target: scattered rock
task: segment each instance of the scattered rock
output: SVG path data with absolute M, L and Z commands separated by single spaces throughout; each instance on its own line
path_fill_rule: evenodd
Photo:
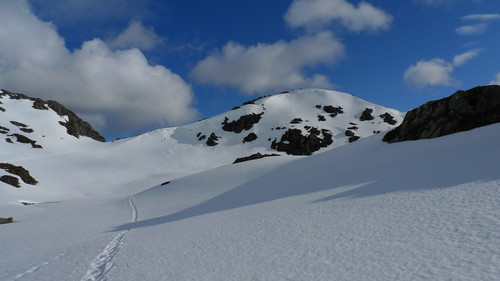
M 271 148 L 280 151 L 285 152 L 292 155 L 309 155 L 323 147 L 326 147 L 332 143 L 333 143 L 333 138 L 331 133 L 327 130 L 322 131 L 323 135 L 323 139 L 319 137 L 320 132 L 317 128 L 312 128 L 307 136 L 302 135 L 302 131 L 298 129 L 290 129 L 284 133 L 281 137 L 280 142 L 272 141 Z
M 244 130 L 248 130 L 252 128 L 254 124 L 258 123 L 260 121 L 261 117 L 264 113 L 257 114 L 253 113 L 252 114 L 246 115 L 241 116 L 239 119 L 234 121 L 228 122 L 229 119 L 226 117 L 224 121 L 222 123 L 222 130 L 230 132 L 239 133 Z
M 6 142 L 10 143 L 14 143 L 13 142 L 11 138 L 6 138 L 6 140 L 5 138 Z
M 0 224 L 13 223 L 14 219 L 13 221 L 13 217 L 8 217 L 10 218 L 0 218 Z
M 295 118 L 289 123 L 292 124 L 299 124 L 303 122 L 304 121 L 300 118 Z
M 355 133 L 354 132 L 350 130 L 346 130 L 345 133 L 346 136 L 351 137 L 355 135 Z
M 396 125 L 397 123 L 397 122 L 392 115 L 391 115 L 387 112 L 379 116 L 380 117 L 384 120 L 382 121 L 391 125 Z
M 326 113 L 329 113 L 332 118 L 339 114 L 340 114 L 344 113 L 343 108 L 339 106 L 337 107 L 335 107 L 331 105 L 326 105 L 328 106 L 324 106 L 323 109 Z
M 238 158 L 232 163 L 234 164 L 239 163 L 252 160 L 260 159 L 265 157 L 280 156 L 279 154 L 266 154 L 257 153 L 250 155 L 250 156 Z
M 358 136 L 351 136 L 349 139 L 349 143 L 355 142 L 356 141 L 360 139 L 360 137 Z
M 164 186 L 170 183 L 170 181 L 167 181 L 163 183 L 162 182 L 161 186 Z
M 389 132 L 384 136 L 383 141 L 391 143 L 410 140 L 429 139 L 472 129 L 500 122 L 500 86 L 496 85 L 480 86 L 466 91 L 458 91 L 449 97 L 439 100 L 429 102 L 419 107 L 408 112 L 400 126 Z
M 16 177 L 8 175 L 4 175 L 0 177 L 0 181 L 10 185 L 14 187 L 18 188 L 22 187 L 20 185 L 19 179 Z
M 318 121 L 326 121 L 326 118 L 322 115 L 318 115 Z
M 25 184 L 35 185 L 39 182 L 31 176 L 28 170 L 21 166 L 16 166 L 12 164 L 6 163 L 0 163 L 0 169 L 2 169 L 12 174 L 20 177 Z
M 206 142 L 207 145 L 210 146 L 214 146 L 218 145 L 218 142 L 217 142 L 220 138 L 220 136 L 218 136 L 214 133 L 213 134 L 213 131 Z
M 3 112 L 7 111 L 6 110 L 5 108 L 1 107 L 0 106 L 0 111 Z
M 317 109 L 321 109 L 323 107 L 320 105 L 316 105 L 315 108 Z
M 33 129 L 29 128 L 20 128 L 20 130 L 26 133 L 32 133 L 35 131 Z
M 42 148 L 42 146 L 38 144 L 35 143 L 37 142 L 23 135 L 15 133 L 15 134 L 10 135 L 8 136 L 12 136 L 16 137 L 17 141 L 17 142 L 22 143 L 31 144 L 32 148 Z
M 14 121 L 10 121 L 10 123 L 20 128 L 26 128 L 29 126 L 25 124 L 20 122 Z
M 347 128 L 349 130 L 358 130 L 358 127 L 356 126 L 352 126 Z
M 373 120 L 374 118 L 372 114 L 373 113 L 373 109 L 369 108 L 366 108 L 362 113 L 359 119 L 361 121 L 366 121 Z
M 250 142 L 251 142 L 257 139 L 259 137 L 256 134 L 252 132 L 253 133 L 248 134 L 247 136 L 243 138 L 243 143 Z

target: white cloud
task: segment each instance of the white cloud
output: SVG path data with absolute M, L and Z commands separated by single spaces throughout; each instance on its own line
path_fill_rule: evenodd
M 31 12 L 25 0 L 1 0 L 0 5 L 0 58 L 0 87 L 47 99 L 58 100 L 72 109 L 86 116 L 90 116 L 95 125 L 106 124 L 106 132 L 122 133 L 132 130 L 142 130 L 154 127 L 181 123 L 193 120 L 197 117 L 197 111 L 191 107 L 192 101 L 192 93 L 189 85 L 184 82 L 182 78 L 163 66 L 149 64 L 145 56 L 137 49 L 128 49 L 116 51 L 111 50 L 106 43 L 98 39 L 85 42 L 80 48 L 72 52 L 65 47 L 64 39 L 60 37 L 52 24 L 41 21 Z
M 500 85 L 500 72 L 498 73 L 497 73 L 495 78 L 493 79 L 495 80 L 490 81 L 490 83 L 488 84 L 493 85 Z
M 389 28 L 392 21 L 392 16 L 382 10 L 377 8 L 366 2 L 361 2 L 356 6 L 345 0 L 294 0 L 285 15 L 285 21 L 292 27 L 296 28 L 301 27 L 312 28 L 316 28 L 325 26 L 335 22 L 340 24 L 351 31 L 359 32 L 362 31 L 372 31 Z
M 455 83 L 454 79 L 451 77 L 451 73 L 454 69 L 453 65 L 443 60 L 443 59 L 436 58 L 431 60 L 422 60 L 411 66 L 405 71 L 404 76 L 404 80 L 407 84 L 418 87 L 433 86 L 447 86 L 451 85 Z
M 481 23 L 477 24 L 469 25 L 462 26 L 456 29 L 457 34 L 462 35 L 475 35 L 480 34 L 487 30 L 487 29 L 489 25 L 486 23 Z
M 473 15 L 468 15 L 461 18 L 464 20 L 471 20 L 484 21 L 499 20 L 500 18 L 500 14 L 471 14 Z
M 472 50 L 455 56 L 453 60 L 453 64 L 456 66 L 460 66 L 466 63 L 478 55 L 483 50 L 479 49 L 475 49 L 477 50 Z
M 315 35 L 305 36 L 289 42 L 279 41 L 273 44 L 260 43 L 256 45 L 246 47 L 240 44 L 232 42 L 227 43 L 221 50 L 215 52 L 198 63 L 191 73 L 194 79 L 202 83 L 206 83 L 237 88 L 246 94 L 262 93 L 302 87 L 320 87 L 327 88 L 333 86 L 327 77 L 318 74 L 311 76 L 305 76 L 304 67 L 322 64 L 333 64 L 344 55 L 344 45 L 329 32 L 323 32 Z
M 154 48 L 163 41 L 155 32 L 153 28 L 147 28 L 143 26 L 142 22 L 134 20 L 129 23 L 127 28 L 124 31 L 114 38 L 108 40 L 108 45 L 113 48 L 123 49 L 126 48 L 137 48 L 143 50 L 149 50 Z

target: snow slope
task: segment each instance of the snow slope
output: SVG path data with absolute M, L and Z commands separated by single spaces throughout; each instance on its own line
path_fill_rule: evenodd
M 0 226 L 1 280 L 324 280 L 497 280 L 500 275 L 500 196 L 499 151 L 500 123 L 466 132 L 435 139 L 391 144 L 382 143 L 379 134 L 354 143 L 308 157 L 275 157 L 214 168 L 174 179 L 169 184 L 152 188 L 136 194 L 121 194 L 93 199 L 66 200 L 60 203 L 34 205 L 21 208 L 6 204 L 0 205 L 0 213 L 13 213 L 19 222 Z
M 66 118 L 50 110 L 38 110 L 33 108 L 33 101 L 0 96 L 0 106 L 6 110 L 0 113 L 0 125 L 8 130 L 0 136 L 0 162 L 24 167 L 39 183 L 35 186 L 22 183 L 18 190 L 0 181 L 0 204 L 20 205 L 19 201 L 36 202 L 48 202 L 99 196 L 130 195 L 173 179 L 232 163 L 235 159 L 257 153 L 278 153 L 270 147 L 273 141 L 279 141 L 287 129 L 296 129 L 306 136 L 314 128 L 318 129 L 320 140 L 328 131 L 332 135 L 334 143 L 316 152 L 323 152 L 349 143 L 349 138 L 345 133 L 348 127 L 355 136 L 366 137 L 394 127 L 402 120 L 403 114 L 362 100 L 348 94 L 327 90 L 305 89 L 263 98 L 223 114 L 185 126 L 158 130 L 135 137 L 104 143 L 98 142 L 86 137 L 77 138 L 67 134 L 66 128 L 58 124 Z M 223 122 L 230 123 L 252 114 L 261 116 L 257 123 L 246 124 L 241 132 L 223 130 Z M 29 144 L 12 141 L 14 133 L 22 133 L 43 147 L 36 149 Z M 341 107 L 343 112 L 333 117 L 324 110 L 328 107 Z M 368 108 L 372 111 L 373 120 L 360 121 L 361 114 Z M 388 124 L 380 115 L 387 113 L 393 116 L 395 124 Z M 216 145 L 210 146 L 206 142 L 212 134 L 217 135 Z M 15 125 L 11 121 L 20 122 L 34 131 L 29 133 L 22 131 L 23 126 Z M 252 132 L 258 139 L 246 142 L 242 140 Z M 291 124 L 292 120 L 301 118 L 301 122 Z M 9 174 L 0 168 L 0 176 Z M 325 117 L 321 122 L 318 115 Z M 9 137 L 13 143 L 6 142 Z

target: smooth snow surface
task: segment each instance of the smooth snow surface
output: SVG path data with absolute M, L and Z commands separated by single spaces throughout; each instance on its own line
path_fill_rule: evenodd
M 22 206 L 3 199 L 0 203 L 0 216 L 15 216 L 16 223 L 0 225 L 0 280 L 215 280 L 497 280 L 500 275 L 500 123 L 436 139 L 392 144 L 381 143 L 382 134 L 308 157 L 274 157 L 232 165 L 215 166 L 211 169 L 199 169 L 199 173 L 177 173 L 177 177 L 168 184 L 151 188 L 136 186 L 135 177 L 149 170 L 156 182 L 161 172 L 140 165 L 145 161 L 139 154 L 134 163 L 139 171 L 119 169 L 121 159 L 109 159 L 95 169 L 106 169 L 123 177 L 123 189 L 116 193 L 97 197 L 88 196 L 60 202 Z M 130 148 L 138 138 L 118 143 Z M 102 150 L 100 157 L 104 161 L 107 150 Z M 171 134 L 167 130 L 153 134 Z M 158 147 L 149 146 L 156 154 Z

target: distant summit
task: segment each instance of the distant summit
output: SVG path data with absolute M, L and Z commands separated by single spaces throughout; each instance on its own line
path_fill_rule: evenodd
M 35 131 L 39 133 L 39 137 L 51 137 L 47 131 L 53 131 L 52 126 L 63 126 L 66 130 L 66 134 L 77 138 L 84 137 L 88 137 L 97 141 L 105 142 L 105 140 L 91 125 L 80 118 L 73 112 L 61 104 L 56 101 L 51 100 L 47 101 L 37 98 L 30 97 L 19 93 L 14 93 L 4 90 L 0 90 L 0 133 L 6 136 L 5 140 L 8 142 L 18 142 L 31 144 L 33 148 L 40 148 L 36 141 L 30 138 Z M 32 121 L 39 124 L 39 128 L 34 128 L 29 122 Z M 48 112 L 44 115 L 33 113 L 35 110 Z M 38 120 L 30 120 L 30 116 L 34 117 Z M 49 112 L 57 113 L 56 116 Z M 44 125 L 39 121 L 46 122 Z M 59 136 L 60 138 L 65 136 Z

